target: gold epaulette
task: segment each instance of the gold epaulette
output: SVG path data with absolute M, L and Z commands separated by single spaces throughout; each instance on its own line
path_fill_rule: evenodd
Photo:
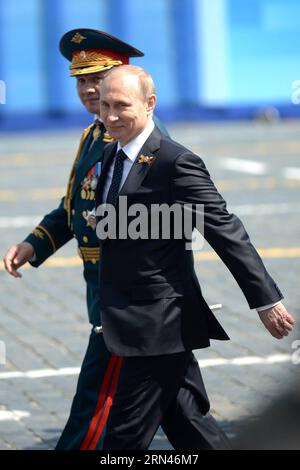
M 111 143 L 114 142 L 115 139 L 114 138 L 110 136 L 110 134 L 106 131 L 104 134 L 103 138 L 103 142 L 107 143 Z

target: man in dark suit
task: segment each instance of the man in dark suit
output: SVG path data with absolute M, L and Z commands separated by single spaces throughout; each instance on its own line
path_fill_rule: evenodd
M 101 246 L 100 273 L 101 311 L 104 341 L 111 352 L 124 358 L 104 441 L 104 449 L 146 449 L 163 419 L 168 415 L 171 405 L 178 395 L 192 357 L 192 350 L 209 346 L 211 338 L 225 340 L 229 338 L 203 299 L 193 265 L 193 254 L 186 246 L 192 231 L 179 237 L 175 222 L 166 238 L 151 218 L 158 204 L 176 205 L 183 209 L 187 205 L 196 220 L 196 211 L 203 206 L 204 236 L 232 273 L 246 297 L 250 307 L 258 309 L 261 320 L 273 336 L 281 338 L 291 331 L 294 321 L 281 302 L 282 294 L 266 270 L 239 219 L 227 211 L 225 202 L 215 187 L 202 160 L 181 145 L 164 137 L 152 122 L 156 99 L 152 78 L 140 67 L 121 66 L 108 73 L 101 85 L 100 102 L 100 114 L 109 133 L 117 142 L 107 147 L 96 192 L 97 232 Z M 139 210 L 143 214 L 138 221 L 133 217 Z M 132 228 L 140 228 L 140 236 Z
M 100 253 L 98 240 L 94 228 L 93 219 L 95 188 L 100 171 L 104 148 L 112 139 L 99 119 L 99 85 L 107 71 L 122 64 L 127 64 L 131 57 L 143 57 L 143 53 L 132 46 L 104 32 L 86 28 L 81 28 L 66 32 L 61 39 L 59 48 L 63 56 L 70 61 L 70 75 L 76 79 L 78 95 L 85 109 L 96 117 L 96 121 L 84 130 L 76 157 L 72 167 L 66 193 L 58 207 L 45 216 L 22 243 L 12 246 L 5 256 L 4 263 L 8 272 L 15 277 L 20 277 L 19 268 L 29 261 L 33 267 L 40 267 L 47 258 L 75 236 L 78 244 L 78 250 L 83 262 L 83 274 L 86 285 L 86 295 L 89 320 L 92 326 L 86 353 L 83 361 L 69 418 L 56 446 L 56 450 L 101 450 L 106 423 L 122 363 L 121 359 L 108 351 L 103 340 L 100 315 L 101 294 L 98 290 L 98 265 Z M 220 449 L 229 446 L 226 437 L 209 412 L 209 402 L 199 369 L 195 374 L 197 367 L 196 359 L 192 358 L 184 381 L 181 385 L 181 392 L 174 401 L 162 426 L 172 446 L 177 450 L 185 449 L 197 438 L 197 446 L 206 449 Z M 160 121 L 154 117 L 156 123 L 165 135 L 166 130 Z

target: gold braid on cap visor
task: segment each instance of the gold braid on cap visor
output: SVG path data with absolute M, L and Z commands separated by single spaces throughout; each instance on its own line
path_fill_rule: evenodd
M 120 60 L 116 60 L 110 57 L 95 51 L 81 51 L 73 55 L 72 64 L 70 67 L 71 72 L 71 76 L 79 75 L 89 73 L 100 72 L 111 68 L 118 65 L 122 65 L 123 62 Z

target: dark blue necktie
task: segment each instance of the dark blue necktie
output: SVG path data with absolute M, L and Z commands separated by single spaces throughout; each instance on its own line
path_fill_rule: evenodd
M 106 202 L 107 204 L 111 204 L 115 206 L 120 187 L 121 182 L 123 173 L 124 161 L 126 160 L 127 156 L 121 148 L 117 153 L 115 157 L 115 163 L 112 180 L 111 183 L 107 196 Z

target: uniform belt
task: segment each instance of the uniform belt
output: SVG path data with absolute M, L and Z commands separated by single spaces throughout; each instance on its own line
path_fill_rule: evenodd
M 99 261 L 100 255 L 100 247 L 95 247 L 91 248 L 85 247 L 78 247 L 78 252 L 79 256 L 83 259 L 84 262 L 90 262 L 94 264 L 95 264 Z

